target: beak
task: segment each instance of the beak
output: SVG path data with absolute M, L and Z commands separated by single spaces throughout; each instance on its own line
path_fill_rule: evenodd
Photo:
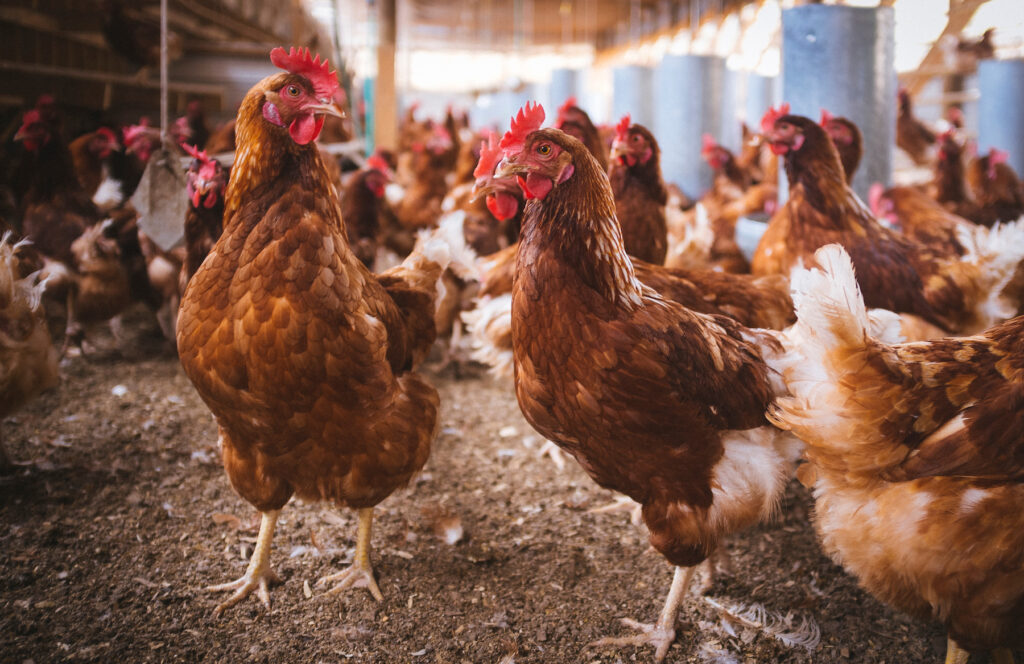
M 18 132 L 13 136 L 13 141 L 17 142 L 25 140 L 28 137 L 23 128 L 18 130 Z
M 306 106 L 304 109 L 316 114 L 332 115 L 339 118 L 344 118 L 346 113 L 332 101 Z
M 494 174 L 494 179 L 507 178 L 512 177 L 522 173 L 526 173 L 531 170 L 529 166 L 510 161 L 508 158 L 504 158 L 499 164 Z
M 493 177 L 483 177 L 477 180 L 476 180 L 470 196 L 470 202 L 474 202 L 485 196 L 498 190 L 498 188 L 495 184 Z

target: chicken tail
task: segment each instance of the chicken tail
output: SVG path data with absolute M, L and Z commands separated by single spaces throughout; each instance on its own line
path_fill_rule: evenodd
M 832 244 L 819 248 L 815 253 L 815 259 L 820 269 L 795 269 L 791 277 L 791 289 L 798 320 L 797 324 L 808 338 L 819 337 L 821 344 L 827 347 L 860 345 L 864 343 L 869 329 L 869 320 L 850 257 L 840 245 Z
M 979 294 L 975 301 L 973 326 L 963 332 L 973 334 L 1014 316 L 1021 304 L 1017 295 L 1004 291 L 1014 275 L 1015 271 L 1024 259 L 1024 219 L 1005 224 L 997 224 L 991 228 L 962 224 L 957 227 L 958 239 L 966 250 L 961 262 L 976 269 L 963 271 L 974 277 L 973 284 L 975 291 Z M 951 271 L 954 277 L 964 273 L 959 271 Z
M 902 321 L 895 313 L 880 309 L 866 310 L 855 276 L 851 259 L 840 245 L 832 244 L 819 248 L 815 254 L 816 268 L 793 270 L 791 285 L 798 322 L 786 332 L 787 362 L 781 373 L 791 396 L 778 398 L 766 416 L 777 426 L 789 430 L 807 444 L 806 456 L 813 465 L 809 476 L 840 478 L 845 482 L 873 481 L 881 470 L 904 460 L 908 450 L 884 433 L 882 424 L 894 415 L 894 402 L 902 394 L 899 379 L 889 375 L 884 361 L 876 362 L 877 353 L 900 338 Z
M 471 358 L 490 367 L 490 372 L 494 375 L 512 380 L 514 371 L 514 364 L 511 331 L 511 294 L 504 294 L 496 297 L 488 297 L 478 298 L 476 308 L 462 313 L 462 319 L 467 328 L 472 348 Z
M 6 318 L 15 319 L 19 316 L 36 312 L 39 308 L 47 283 L 42 270 L 37 270 L 24 277 L 19 276 L 19 262 L 16 253 L 20 246 L 29 244 L 29 240 L 22 240 L 17 243 L 11 244 L 12 233 L 8 230 L 0 240 L 0 312 Z

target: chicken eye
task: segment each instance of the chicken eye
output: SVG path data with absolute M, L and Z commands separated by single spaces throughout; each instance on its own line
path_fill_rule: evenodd
M 635 134 L 631 137 L 631 141 L 634 143 L 639 143 L 641 139 L 641 135 Z
M 548 156 L 551 152 L 551 146 L 548 144 L 542 144 L 537 148 L 537 152 L 543 156 Z
M 292 97 L 296 97 L 299 96 L 300 92 L 299 88 L 295 85 L 289 85 L 286 89 L 286 94 Z

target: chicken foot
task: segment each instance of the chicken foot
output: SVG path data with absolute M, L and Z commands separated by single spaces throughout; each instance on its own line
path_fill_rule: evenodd
M 219 617 L 225 610 L 233 606 L 249 595 L 253 590 L 257 590 L 257 595 L 267 609 L 270 609 L 269 585 L 281 583 L 281 579 L 271 568 L 269 563 L 272 539 L 280 510 L 262 513 L 260 528 L 255 548 L 245 574 L 235 581 L 205 588 L 209 592 L 235 591 L 229 598 L 217 606 L 214 610 L 215 617 Z
M 590 509 L 586 512 L 590 514 L 602 514 L 626 511 L 630 512 L 630 521 L 634 526 L 638 526 L 642 525 L 642 505 L 625 495 L 616 497 L 612 503 Z
M 664 660 L 671 645 L 675 639 L 675 624 L 679 607 L 693 576 L 696 567 L 677 567 L 674 570 L 673 580 L 661 614 L 655 624 L 642 623 L 628 618 L 622 618 L 622 623 L 640 633 L 630 637 L 603 638 L 588 645 L 592 647 L 609 645 L 614 646 L 637 646 L 650 644 L 655 647 L 655 662 L 660 662 Z
M 316 584 L 317 588 L 330 582 L 339 582 L 336 586 L 325 594 L 330 595 L 337 594 L 349 588 L 365 587 L 378 602 L 383 601 L 383 596 L 374 578 L 373 571 L 369 558 L 373 513 L 373 508 L 362 508 L 357 511 L 358 519 L 356 551 L 352 565 L 339 573 L 319 579 Z

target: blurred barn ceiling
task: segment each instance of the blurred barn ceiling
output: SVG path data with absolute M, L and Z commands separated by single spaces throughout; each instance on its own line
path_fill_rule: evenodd
M 5 0 L 0 9 L 0 69 L 6 82 L 0 102 L 4 106 L 29 106 L 40 93 L 55 93 L 63 103 L 99 110 L 130 107 L 148 109 L 159 107 L 159 23 L 160 5 L 159 1 L 89 0 Z M 264 62 L 270 47 L 288 44 L 303 44 L 330 52 L 332 48 L 321 26 L 302 10 L 301 0 L 168 0 L 168 23 L 171 36 L 171 108 L 180 108 L 191 98 L 201 99 L 212 112 L 224 109 L 228 80 L 218 80 L 216 61 L 235 62 L 255 57 Z
M 0 8 L 0 70 L 8 83 L 0 93 L 0 108 L 29 106 L 41 93 L 54 93 L 65 105 L 116 114 L 122 109 L 153 109 L 159 106 L 158 30 L 159 0 L 5 0 Z M 400 25 L 399 38 L 403 47 L 430 49 L 447 47 L 505 49 L 585 42 L 600 50 L 737 9 L 751 0 L 396 0 Z M 301 44 L 323 53 L 336 53 L 329 32 L 309 14 L 305 0 L 168 0 L 168 21 L 171 34 L 170 111 L 179 112 L 190 99 L 200 99 L 211 113 L 228 112 L 241 93 L 267 72 L 266 53 L 275 45 Z M 355 7 L 370 20 L 365 29 L 375 30 L 374 17 L 380 0 L 335 0 L 339 16 Z
M 599 50 L 651 35 L 657 31 L 690 23 L 696 24 L 706 19 L 732 11 L 747 4 L 759 4 L 750 0 L 463 0 L 454 2 L 443 0 L 408 0 L 401 5 L 408 12 L 403 33 L 411 48 L 441 48 L 455 44 L 467 48 L 512 48 L 518 45 L 547 46 L 580 42 L 592 44 Z

